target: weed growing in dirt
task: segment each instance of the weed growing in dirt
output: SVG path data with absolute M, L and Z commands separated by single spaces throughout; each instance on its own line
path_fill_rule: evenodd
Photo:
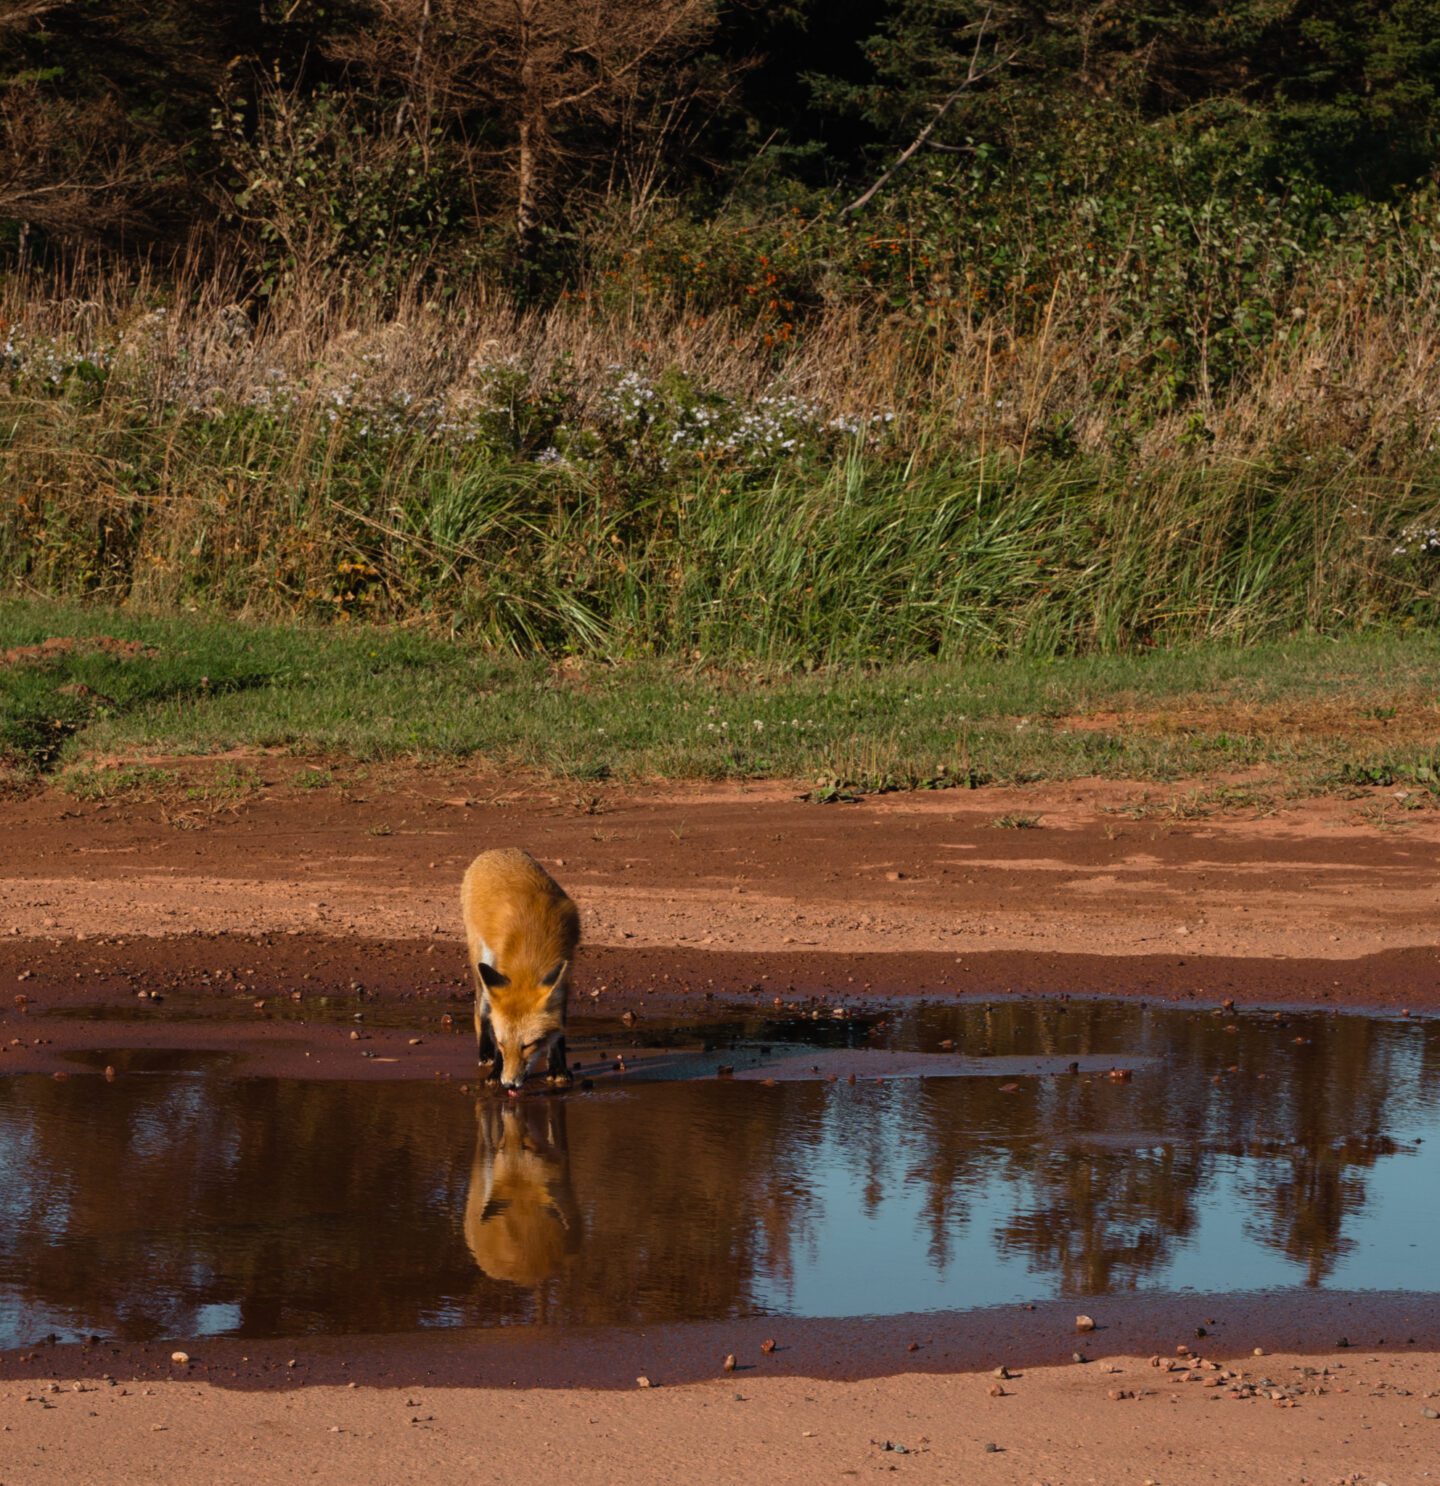
M 127 797 L 158 795 L 174 790 L 179 781 L 177 771 L 147 766 L 125 766 L 105 770 L 85 762 L 64 770 L 57 775 L 55 783 L 60 790 L 78 799 L 90 801 Z
M 1279 808 L 1281 793 L 1274 789 L 1241 785 L 1223 785 L 1213 788 L 1196 788 L 1156 799 L 1147 794 L 1122 806 L 1101 808 L 1109 813 L 1119 814 L 1135 820 L 1156 818 L 1183 821 L 1205 819 L 1218 815 L 1247 814 L 1257 819 L 1275 814 Z

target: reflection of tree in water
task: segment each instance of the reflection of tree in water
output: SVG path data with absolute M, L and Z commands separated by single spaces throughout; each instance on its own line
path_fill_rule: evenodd
M 100 1331 L 135 1337 L 184 1334 L 206 1305 L 234 1308 L 240 1330 L 278 1336 L 312 1330 L 323 1316 L 340 1329 L 363 1330 L 413 1324 L 418 1303 L 431 1304 L 430 1255 L 449 1241 L 453 1212 L 463 1198 L 469 1162 L 433 1116 L 443 1102 L 433 1089 L 415 1091 L 421 1099 L 389 1100 L 362 1086 L 219 1079 L 201 1081 L 135 1077 L 110 1085 L 91 1079 L 31 1085 L 20 1108 L 31 1150 L 29 1203 L 0 1238 L 0 1257 L 37 1297 Z
M 963 1218 L 963 1194 L 985 1176 L 987 1151 L 1003 1150 L 1006 1176 L 1024 1196 L 996 1236 L 1001 1249 L 1026 1254 L 1036 1272 L 1052 1275 L 1065 1293 L 1094 1294 L 1132 1287 L 1166 1264 L 1197 1225 L 1196 1207 L 1223 1153 L 1243 1152 L 1263 1163 L 1248 1191 L 1252 1234 L 1304 1267 L 1308 1283 L 1319 1283 L 1348 1246 L 1343 1225 L 1366 1201 L 1365 1171 L 1395 1146 L 1383 1134 L 1391 1100 L 1425 1087 L 1423 1068 L 1437 1059 L 1435 1030 L 1312 1016 L 1260 1020 L 1111 1005 L 1030 1003 L 931 1011 L 920 1040 L 953 1039 L 960 1051 L 995 1055 L 1030 1049 L 1061 1058 L 1151 1050 L 1165 1055 L 1164 1067 L 1138 1068 L 1131 1082 L 1115 1085 L 1105 1075 L 1027 1080 L 1007 1097 L 997 1094 L 1000 1080 L 935 1083 L 912 1107 L 911 1179 L 931 1179 L 924 1206 L 936 1262 L 944 1262 L 949 1234 Z
M 803 1140 L 770 1102 L 720 1084 L 660 1086 L 577 1101 L 543 1130 L 521 1121 L 533 1144 L 527 1160 L 505 1118 L 478 1124 L 472 1100 L 432 1087 L 133 1077 L 108 1085 L 97 1079 L 0 1081 L 0 1120 L 12 1161 L 23 1151 L 24 1179 L 8 1182 L 0 1240 L 0 1270 L 37 1314 L 74 1318 L 75 1328 L 139 1338 L 192 1333 L 205 1306 L 232 1308 L 236 1329 L 251 1335 L 293 1335 L 315 1330 L 394 1331 L 429 1325 L 558 1319 L 610 1323 L 729 1315 L 744 1309 L 757 1272 L 784 1273 L 807 1199 Z M 546 1230 L 524 1221 L 481 1234 L 478 1254 L 466 1242 L 467 1203 L 499 1159 L 510 1197 L 552 1203 L 572 1223 L 563 1252 L 582 1251 L 583 1263 L 556 1265 L 554 1253 L 522 1254 Z M 824 1096 L 814 1087 L 796 1091 L 801 1125 L 816 1123 L 803 1106 Z
M 1052 1274 L 1063 1294 L 1094 1295 L 1135 1288 L 1144 1277 L 1170 1260 L 1175 1244 L 1187 1236 L 1196 1224 L 1193 1202 L 1207 1163 L 1202 1155 L 1166 1147 L 1159 1150 L 1100 1151 L 1072 1147 L 1043 1153 L 1022 1172 L 1035 1197 L 997 1235 L 1001 1249 L 1026 1253 L 1036 1271 Z
M 717 1081 L 647 1086 L 574 1104 L 568 1123 L 571 1165 L 586 1227 L 583 1263 L 565 1277 L 564 1310 L 570 1320 L 602 1322 L 721 1317 L 746 1308 L 755 1277 L 764 1272 L 783 1279 L 809 1202 L 811 1145 L 826 1091 L 817 1085 L 791 1086 L 784 1100 L 767 1097 L 772 1091 Z
M 1001 1249 L 1026 1254 L 1037 1272 L 1052 1274 L 1066 1293 L 1098 1293 L 1132 1286 L 1164 1261 L 1195 1223 L 1193 1202 L 1205 1168 L 1203 1156 L 1160 1142 L 1160 1149 L 1137 1149 L 1136 1133 L 1166 1130 L 1173 1122 L 1168 1112 L 1182 1085 L 1187 1095 L 1208 1096 L 1208 1081 L 1185 1041 L 1178 1017 L 1168 1034 L 1181 1034 L 1177 1073 L 1116 1088 L 1105 1076 L 927 1080 L 906 1113 L 908 1178 L 925 1186 L 924 1210 L 933 1262 L 946 1263 L 952 1236 L 966 1219 L 967 1199 L 996 1178 L 1008 1181 L 1016 1192 L 1018 1210 L 996 1235 Z M 1104 1055 L 1121 1064 L 1152 1040 L 1145 1011 L 1133 1005 L 1026 1001 L 924 1009 L 905 1030 L 929 1051 L 949 1040 L 961 1055 L 1065 1059 Z
M 1390 1124 L 1389 1104 L 1425 1087 L 1418 1078 L 1424 1051 L 1411 1039 L 1398 1038 L 1393 1023 L 1317 1019 L 1304 1030 L 1313 1041 L 1290 1054 L 1291 1072 L 1283 1080 L 1275 1075 L 1286 1054 L 1275 1048 L 1267 1083 L 1275 1093 L 1273 1106 L 1263 1110 L 1247 1153 L 1259 1158 L 1246 1187 L 1251 1213 L 1246 1230 L 1303 1268 L 1307 1285 L 1318 1286 L 1353 1243 L 1343 1232 L 1346 1219 L 1363 1206 L 1367 1191 L 1365 1175 L 1381 1155 L 1394 1153 L 1394 1142 L 1384 1133 Z

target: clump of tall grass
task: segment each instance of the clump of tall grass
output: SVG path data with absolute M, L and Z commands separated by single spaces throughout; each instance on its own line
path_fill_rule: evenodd
M 306 285 L 257 312 L 217 273 L 168 286 L 80 273 L 64 284 L 16 275 L 0 284 L 0 576 L 13 589 L 252 614 L 417 619 L 524 650 L 822 663 L 1017 650 L 1044 654 L 1214 636 L 1233 638 L 1436 617 L 1440 555 L 1425 534 L 1440 525 L 1440 277 L 1419 258 L 1390 272 L 1406 294 L 1373 292 L 1374 264 L 1329 263 L 1326 292 L 1302 282 L 1242 374 L 1176 404 L 1136 370 L 1120 303 L 1094 282 L 1057 276 L 1040 308 L 1033 297 L 916 326 L 839 297 L 783 341 L 736 312 L 601 296 L 523 312 L 483 287 L 441 298 L 419 288 L 383 304 Z

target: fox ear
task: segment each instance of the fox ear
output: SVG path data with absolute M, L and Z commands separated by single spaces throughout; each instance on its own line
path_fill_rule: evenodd
M 552 991 L 558 987 L 568 967 L 568 959 L 559 962 L 547 973 L 541 979 L 541 985 Z
M 488 991 L 509 985 L 508 979 L 497 970 L 482 960 L 477 962 L 477 970 L 481 981 Z

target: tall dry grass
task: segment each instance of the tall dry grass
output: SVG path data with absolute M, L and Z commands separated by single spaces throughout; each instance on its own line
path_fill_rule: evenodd
M 1277 311 L 1275 332 L 1222 387 L 1200 376 L 1183 400 L 1170 395 L 1118 292 L 1081 275 L 1057 275 L 1039 307 L 1032 296 L 977 313 L 952 307 L 917 321 L 835 297 L 781 345 L 743 314 L 611 293 L 524 312 L 484 282 L 442 298 L 417 286 L 382 304 L 314 277 L 257 311 L 222 271 L 122 278 L 81 264 L 61 279 L 14 274 L 0 282 L 0 570 L 9 589 L 243 613 L 361 616 L 454 625 L 517 648 L 822 662 L 1021 648 L 1041 652 L 1435 619 L 1440 529 L 1440 274 L 1419 254 L 1378 293 L 1373 263 L 1317 269 Z

